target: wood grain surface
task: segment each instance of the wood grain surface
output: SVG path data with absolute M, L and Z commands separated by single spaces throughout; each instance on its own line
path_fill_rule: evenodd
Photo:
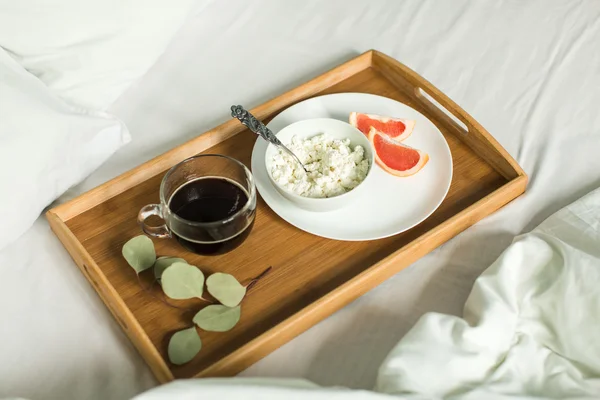
M 482 218 L 514 199 L 525 190 L 527 178 L 519 166 L 483 128 L 454 103 L 418 75 L 396 61 L 378 52 L 368 52 L 253 110 L 254 114 L 266 121 L 288 106 L 315 95 L 346 92 L 372 93 L 401 101 L 416 109 L 432 120 L 443 133 L 451 149 L 454 166 L 452 183 L 447 197 L 433 215 L 411 230 L 389 238 L 365 242 L 343 242 L 321 238 L 299 230 L 281 219 L 259 198 L 255 225 L 248 239 L 236 250 L 220 256 L 206 257 L 187 252 L 172 240 L 154 240 L 158 254 L 181 257 L 198 266 L 207 274 L 217 271 L 231 273 L 244 283 L 271 265 L 273 270 L 251 290 L 242 304 L 242 317 L 237 326 L 227 333 L 201 332 L 203 348 L 194 360 L 183 366 L 172 366 L 166 358 L 167 341 L 173 332 L 191 325 L 192 316 L 203 304 L 198 301 L 169 301 L 190 311 L 170 307 L 159 300 L 161 292 L 155 284 L 149 292 L 141 288 L 134 273 L 121 256 L 121 247 L 130 238 L 141 233 L 135 219 L 141 206 L 157 202 L 160 180 L 168 168 L 183 159 L 199 152 L 225 154 L 236 158 L 249 167 L 252 148 L 257 137 L 233 120 L 79 197 L 48 212 L 51 226 L 160 381 L 196 376 L 222 376 L 235 374 L 388 278 Z M 420 87 L 451 112 L 469 128 L 467 133 L 449 118 L 419 96 L 416 87 Z M 142 283 L 151 287 L 151 271 L 143 274 Z

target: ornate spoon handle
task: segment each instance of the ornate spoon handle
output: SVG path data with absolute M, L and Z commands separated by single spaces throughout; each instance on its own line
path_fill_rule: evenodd
M 276 145 L 281 145 L 281 142 L 277 138 L 275 134 L 261 122 L 250 113 L 246 110 L 240 105 L 231 106 L 231 113 L 232 117 L 236 118 L 253 132 L 257 134 L 266 140 Z
M 233 105 L 231 108 L 231 116 L 238 119 L 241 123 L 250 129 L 250 130 L 269 142 L 281 148 L 293 157 L 303 168 L 307 172 L 306 168 L 297 156 L 283 144 L 281 142 L 271 130 L 240 105 Z

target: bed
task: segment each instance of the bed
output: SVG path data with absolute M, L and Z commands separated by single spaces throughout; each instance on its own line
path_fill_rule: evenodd
M 397 342 L 427 312 L 460 315 L 475 279 L 499 256 L 516 235 L 531 230 L 552 213 L 600 186 L 600 50 L 600 2 L 531 0 L 526 2 L 464 1 L 317 1 L 295 2 L 231 0 L 206 2 L 202 10 L 185 24 L 153 67 L 108 109 L 126 124 L 133 139 L 84 180 L 59 198 L 58 203 L 70 199 L 227 120 L 231 103 L 255 106 L 369 49 L 378 49 L 403 62 L 441 89 L 475 118 L 514 156 L 530 177 L 527 193 L 244 371 L 243 377 L 303 377 L 321 385 L 369 389 L 374 386 L 378 367 Z M 157 384 L 151 373 L 41 216 L 23 236 L 0 252 L 0 298 L 2 321 L 0 332 L 0 397 L 17 396 L 33 399 L 127 399 Z

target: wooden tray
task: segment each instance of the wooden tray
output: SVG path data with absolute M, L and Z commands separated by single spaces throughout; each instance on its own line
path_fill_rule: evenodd
M 187 252 L 172 240 L 154 240 L 158 255 L 180 256 L 208 273 L 219 271 L 230 273 L 242 281 L 257 275 L 271 264 L 274 269 L 250 291 L 244 302 L 241 320 L 235 328 L 225 333 L 202 332 L 203 349 L 193 361 L 183 366 L 171 366 L 166 355 L 168 339 L 172 333 L 190 325 L 191 317 L 158 301 L 140 288 L 135 275 L 121 256 L 121 246 L 130 238 L 141 233 L 135 219 L 141 206 L 158 202 L 159 183 L 165 171 L 178 162 L 198 153 L 217 153 L 229 155 L 250 166 L 251 151 L 257 136 L 233 119 L 174 149 L 66 203 L 49 210 L 47 214 L 51 227 L 161 382 L 196 376 L 223 376 L 236 374 L 478 221 L 523 193 L 526 187 L 527 177 L 510 155 L 472 118 L 451 100 L 419 75 L 395 60 L 377 51 L 369 51 L 250 111 L 258 118 L 267 121 L 281 111 L 299 101 L 318 95 L 343 92 L 359 92 L 376 94 L 400 101 L 420 111 L 439 127 L 449 144 L 454 162 L 453 180 L 446 199 L 435 213 L 422 223 L 408 231 L 389 238 L 367 242 L 344 242 L 324 239 L 304 232 L 283 221 L 259 198 L 256 222 L 251 235 L 239 248 L 228 254 L 212 257 L 202 257 Z M 455 121 L 428 99 L 428 95 L 448 110 L 460 123 Z

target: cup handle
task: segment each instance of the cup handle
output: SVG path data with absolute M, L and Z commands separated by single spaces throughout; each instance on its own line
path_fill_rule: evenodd
M 154 215 L 159 217 L 164 220 L 159 204 L 151 204 L 145 206 L 139 211 L 137 220 L 139 225 L 141 226 L 144 233 L 157 238 L 170 238 L 171 234 L 169 229 L 165 223 L 159 226 L 150 226 L 145 223 L 145 220 L 149 217 Z

